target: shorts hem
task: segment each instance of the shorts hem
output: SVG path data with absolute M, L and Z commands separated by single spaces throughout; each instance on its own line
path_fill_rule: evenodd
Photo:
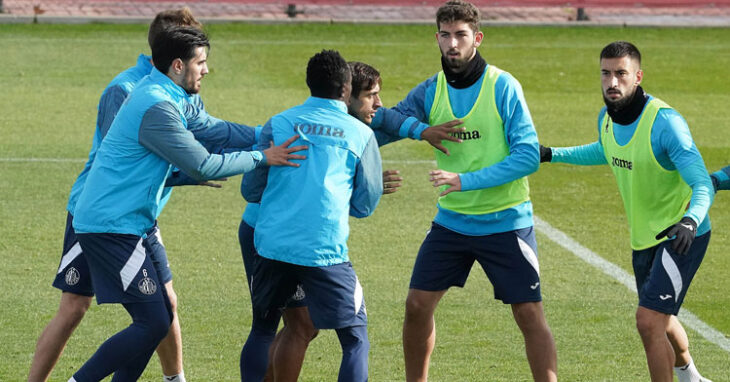
M 639 306 L 654 311 L 661 313 L 666 314 L 677 316 L 679 311 L 679 308 L 675 309 L 677 310 L 672 309 L 672 310 L 655 306 L 650 305 L 643 303 L 639 303 Z

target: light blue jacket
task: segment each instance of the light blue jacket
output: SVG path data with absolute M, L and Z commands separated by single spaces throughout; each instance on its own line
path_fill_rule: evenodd
M 346 104 L 336 100 L 310 97 L 302 104 L 274 116 L 263 128 L 259 144 L 273 140 L 277 146 L 294 135 L 299 135 L 299 139 L 291 145 L 307 145 L 308 150 L 300 152 L 308 158 L 299 162 L 301 167 L 260 168 L 244 178 L 243 194 L 249 202 L 257 202 L 264 186 L 254 240 L 258 253 L 265 258 L 306 266 L 328 266 L 349 261 L 347 242 L 349 234 L 348 216 L 365 217 L 371 214 L 376 207 L 383 192 L 381 159 L 373 132 L 369 127 L 347 113 Z
M 153 226 L 159 211 L 166 178 L 170 173 L 173 165 L 198 181 L 233 175 L 252 170 L 263 160 L 261 152 L 235 152 L 221 155 L 211 154 L 196 140 L 187 123 L 185 108 L 188 103 L 188 94 L 168 77 L 156 69 L 152 69 L 151 73 L 140 81 L 121 107 L 106 136 L 100 144 L 75 208 L 73 228 L 80 233 L 121 233 L 142 236 Z
M 97 121 L 91 149 L 86 163 L 83 170 L 78 176 L 72 187 L 67 205 L 67 211 L 73 214 L 78 198 L 82 191 L 89 171 L 95 158 L 98 148 L 109 129 L 115 117 L 126 98 L 140 80 L 152 71 L 151 57 L 140 53 L 134 66 L 127 69 L 115 77 L 107 86 L 103 92 L 98 105 Z M 203 102 L 199 95 L 188 95 L 188 101 L 185 107 L 185 114 L 188 125 L 197 140 L 201 142 L 210 152 L 216 152 L 226 148 L 249 148 L 256 143 L 260 129 L 219 119 L 209 115 L 205 110 Z M 196 181 L 178 170 L 173 172 L 166 182 L 166 186 L 173 186 L 197 184 Z M 158 210 L 158 216 L 170 196 L 172 187 L 167 187 L 163 193 Z
M 96 153 L 102 141 L 113 121 L 119 109 L 129 93 L 132 91 L 137 82 L 150 73 L 153 67 L 148 56 L 142 54 L 138 57 L 136 65 L 122 72 L 112 80 L 103 92 L 98 105 L 97 121 L 92 143 L 92 147 L 89 153 L 87 161 L 84 168 L 77 178 L 72 187 L 67 205 L 67 211 L 73 214 L 78 198 L 82 191 L 87 177 L 96 156 Z

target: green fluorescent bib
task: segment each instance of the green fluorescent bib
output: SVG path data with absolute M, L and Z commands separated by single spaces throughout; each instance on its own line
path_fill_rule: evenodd
M 660 109 L 672 107 L 654 97 L 645 107 L 633 137 L 625 146 L 619 146 L 614 137 L 613 124 L 607 112 L 601 123 L 601 139 L 606 159 L 615 176 L 627 215 L 631 234 L 631 247 L 635 250 L 642 250 L 656 245 L 662 241 L 654 239 L 658 233 L 681 219 L 685 212 L 691 198 L 691 189 L 681 178 L 677 170 L 668 171 L 659 164 L 654 156 L 651 144 L 651 134 L 654 122 Z
M 503 123 L 496 105 L 494 90 L 497 79 L 503 71 L 489 64 L 479 95 L 473 107 L 465 117 L 460 118 L 466 130 L 458 135 L 462 143 L 443 141 L 443 145 L 449 150 L 451 155 L 447 156 L 434 148 L 438 168 L 449 172 L 464 173 L 476 171 L 502 161 L 509 153 L 509 147 L 506 140 Z M 523 178 L 492 188 L 460 192 L 454 192 L 439 198 L 439 205 L 443 208 L 462 214 L 478 215 L 496 212 L 515 206 L 529 200 L 529 189 L 527 178 Z M 449 99 L 447 83 L 444 73 L 440 72 L 437 79 L 437 86 L 433 104 L 430 112 L 429 125 L 436 125 L 456 119 L 453 113 Z M 448 186 L 442 186 L 442 190 Z

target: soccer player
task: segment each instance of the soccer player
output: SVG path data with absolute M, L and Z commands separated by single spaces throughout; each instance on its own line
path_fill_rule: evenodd
M 710 239 L 710 220 L 707 214 L 713 200 L 712 184 L 701 156 L 694 143 L 687 124 L 680 114 L 663 101 L 646 93 L 640 85 L 643 78 L 640 51 L 632 44 L 621 40 L 607 45 L 600 53 L 601 84 L 605 106 L 598 114 L 598 141 L 582 146 L 553 148 L 541 147 L 541 161 L 588 165 L 608 164 L 614 173 L 628 218 L 633 256 L 633 267 L 640 302 L 636 314 L 636 325 L 642 340 L 652 381 L 673 381 L 673 368 L 681 382 L 709 381 L 699 374 L 689 353 L 687 334 L 676 317 L 692 280 L 702 261 Z
M 241 355 L 241 376 L 244 381 L 256 381 L 273 377 L 274 372 L 272 359 L 276 359 L 276 375 L 278 380 L 297 380 L 309 342 L 319 334 L 314 327 L 309 316 L 303 291 L 299 289 L 288 301 L 283 315 L 284 327 L 275 337 L 268 331 L 262 332 L 253 327 Z M 462 122 L 456 120 L 433 126 L 429 126 L 394 110 L 383 108 L 380 96 L 382 80 L 379 72 L 371 66 L 360 62 L 350 62 L 349 66 L 352 74 L 352 89 L 348 106 L 348 113 L 372 128 L 379 146 L 394 142 L 403 138 L 422 139 L 443 150 L 442 140 L 457 142 L 456 134 L 464 130 L 456 126 Z M 258 213 L 259 204 L 249 201 L 246 207 L 239 229 L 239 240 L 245 269 L 250 286 L 253 259 L 255 255 L 254 242 L 254 228 Z M 385 170 L 383 174 L 384 195 L 396 192 L 402 179 L 396 170 Z M 245 191 L 251 178 L 245 178 L 242 183 L 242 195 L 248 195 Z
M 137 84 L 120 109 L 99 148 L 74 211 L 73 227 L 87 263 L 98 303 L 121 303 L 132 318 L 132 324 L 104 342 L 94 355 L 74 374 L 70 381 L 98 381 L 115 372 L 114 380 L 135 380 L 140 376 L 157 345 L 167 334 L 172 317 L 166 290 L 161 288 L 156 267 L 144 247 L 143 238 L 154 225 L 166 179 L 173 166 L 199 181 L 243 173 L 263 164 L 298 166 L 288 160 L 305 158 L 291 153 L 305 147 L 288 147 L 295 138 L 263 151 L 246 152 L 240 151 L 220 155 L 209 153 L 187 128 L 184 110 L 190 94 L 197 94 L 207 70 L 207 50 L 210 46 L 206 35 L 198 29 L 189 27 L 172 27 L 161 31 L 152 42 L 152 56 L 155 68 Z
M 28 381 L 34 382 L 47 380 L 69 338 L 84 316 L 91 303 L 93 291 L 86 262 L 78 244 L 72 225 L 73 218 L 72 214 L 99 146 L 124 100 L 139 80 L 150 73 L 153 67 L 150 56 L 142 54 L 137 58 L 137 65 L 122 72 L 106 87 L 101 97 L 98 108 L 97 124 L 89 159 L 73 185 L 67 206 L 68 213 L 62 260 L 53 283 L 62 293 L 58 311 L 39 338 L 30 371 Z M 182 346 L 179 321 L 176 313 L 177 299 L 172 284 L 172 276 L 159 230 L 156 225 L 147 234 L 144 244 L 159 272 L 158 276 L 168 293 L 174 317 L 168 336 L 164 338 L 157 350 L 161 362 L 164 380 L 170 382 L 185 382 L 182 358 Z M 191 130 L 196 136 L 208 142 L 211 147 L 218 148 L 233 146 L 244 147 L 255 144 L 255 134 L 252 128 L 213 118 L 206 113 L 200 95 L 194 94 L 184 110 Z M 170 26 L 190 26 L 202 29 L 202 25 L 196 20 L 188 8 L 160 12 L 150 24 L 148 39 L 150 45 L 159 32 Z M 181 185 L 190 183 L 190 179 L 179 172 L 174 172 L 168 180 L 168 185 Z M 165 188 L 163 202 L 169 197 L 170 188 Z M 203 184 L 216 187 L 214 183 L 204 182 Z
M 351 74 L 348 65 L 338 52 L 325 50 L 310 58 L 306 76 L 311 95 L 304 103 L 272 117 L 263 128 L 259 142 L 280 142 L 294 130 L 309 148 L 307 161 L 294 171 L 267 171 L 256 171 L 251 186 L 243 189 L 248 200 L 257 201 L 263 188 L 254 239 L 258 256 L 254 256 L 251 288 L 253 312 L 252 334 L 259 333 L 274 337 L 285 302 L 300 287 L 307 297 L 307 306 L 315 329 L 336 329 L 343 351 L 339 381 L 366 381 L 368 377 L 368 358 L 367 319 L 361 286 L 349 260 L 347 241 L 349 233 L 348 215 L 360 218 L 369 216 L 376 207 L 383 192 L 380 156 L 374 134 L 370 128 L 347 113 L 347 103 L 351 92 Z M 242 356 L 242 371 L 262 366 L 248 364 L 256 361 Z M 275 370 L 274 380 L 286 380 L 277 375 Z
M 406 376 L 407 381 L 427 381 L 430 357 L 435 343 L 435 326 L 434 313 L 439 301 L 451 286 L 463 287 L 474 262 L 479 262 L 494 288 L 494 298 L 510 305 L 515 320 L 524 337 L 528 363 L 535 381 L 555 381 L 557 377 L 557 361 L 555 343 L 543 312 L 536 242 L 527 177 L 539 167 L 539 152 L 536 132 L 520 84 L 512 75 L 486 62 L 477 51 L 485 35 L 479 30 L 480 12 L 473 4 L 457 0 L 445 2 L 436 13 L 437 32 L 436 38 L 441 54 L 442 71 L 418 85 L 395 108 L 430 125 L 458 117 L 467 131 L 457 134 L 462 143 L 445 142 L 444 146 L 450 151 L 450 156 L 435 150 L 438 169 L 430 172 L 430 179 L 435 187 L 441 187 L 437 214 L 417 256 L 406 301 L 403 336 Z

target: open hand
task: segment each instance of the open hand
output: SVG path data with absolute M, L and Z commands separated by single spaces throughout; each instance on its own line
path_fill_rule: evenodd
M 383 194 L 390 194 L 396 192 L 399 187 L 403 184 L 401 182 L 403 178 L 399 176 L 400 172 L 397 170 L 387 170 L 383 172 Z
M 429 172 L 430 177 L 430 181 L 432 181 L 434 187 L 438 187 L 444 185 L 450 186 L 441 193 L 440 196 L 444 196 L 452 192 L 457 191 L 461 191 L 461 183 L 460 179 L 459 174 L 445 171 L 443 170 L 434 170 Z
M 288 147 L 300 137 L 298 135 L 294 135 L 279 146 L 275 146 L 272 140 L 269 148 L 263 151 L 263 152 L 266 157 L 266 163 L 270 166 L 286 166 L 299 167 L 300 164 L 292 162 L 289 160 L 298 159 L 306 159 L 306 156 L 302 155 L 296 155 L 291 153 L 305 150 L 309 147 L 303 145 Z
M 435 148 L 441 151 L 446 155 L 450 155 L 449 150 L 441 143 L 444 140 L 460 143 L 463 141 L 458 138 L 456 133 L 465 131 L 465 127 L 455 127 L 462 124 L 462 121 L 456 119 L 454 120 L 437 125 L 431 126 L 425 129 L 421 134 L 421 138 L 429 143 Z

